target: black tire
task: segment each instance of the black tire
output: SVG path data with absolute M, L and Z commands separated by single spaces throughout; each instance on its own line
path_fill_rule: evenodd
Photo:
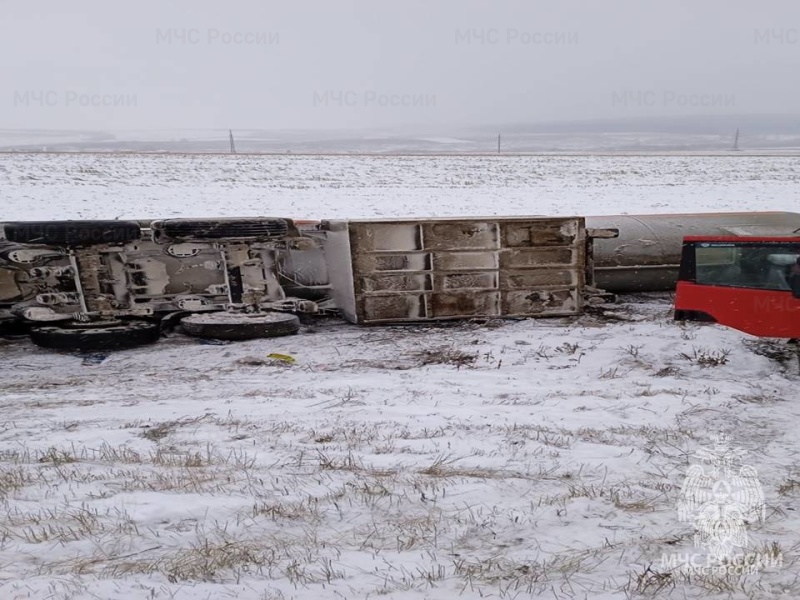
M 153 222 L 151 226 L 153 230 L 156 241 L 164 240 L 174 240 L 260 239 L 264 239 L 287 236 L 290 226 L 288 219 L 266 218 L 238 219 L 234 218 L 221 218 L 219 219 L 173 219 Z
M 29 324 L 25 321 L 14 316 L 4 314 L 0 314 L 0 337 L 14 337 L 27 335 L 29 330 Z
M 35 326 L 30 328 L 30 337 L 34 344 L 47 349 L 88 352 L 102 352 L 129 349 L 156 342 L 160 336 L 160 324 L 153 322 L 140 320 L 123 322 L 115 321 L 104 323 L 83 323 L 71 322 L 62 326 Z
M 181 329 L 188 335 L 195 337 L 235 341 L 285 336 L 295 334 L 299 331 L 300 322 L 297 316 L 291 314 L 275 312 L 252 314 L 216 312 L 194 314 L 184 318 L 181 322 Z
M 105 244 L 122 244 L 138 240 L 141 236 L 141 230 L 137 222 L 121 221 L 37 221 L 8 223 L 4 225 L 5 238 L 9 241 L 24 244 L 32 244 L 56 246 L 87 246 Z

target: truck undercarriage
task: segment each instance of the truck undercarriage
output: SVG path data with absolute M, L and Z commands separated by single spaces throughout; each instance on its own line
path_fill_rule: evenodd
M 587 306 L 610 301 L 616 292 L 658 291 L 678 289 L 676 318 L 726 322 L 755 335 L 799 337 L 790 284 L 795 254 L 745 245 L 734 260 L 722 246 L 692 256 L 694 271 L 689 275 L 685 232 L 732 236 L 729 245 L 782 231 L 791 245 L 798 239 L 785 228 L 796 228 L 800 216 L 793 213 L 730 213 L 715 215 L 645 215 L 610 217 L 486 217 L 437 219 L 296 221 L 286 218 L 165 219 L 130 221 L 17 222 L 0 224 L 0 335 L 26 330 L 37 345 L 57 349 L 94 350 L 118 349 L 155 342 L 165 328 L 179 322 L 185 334 L 230 340 L 293 334 L 300 330 L 299 316 L 339 315 L 354 324 L 414 323 L 445 320 L 571 316 L 580 314 Z M 789 310 L 788 324 L 755 327 L 740 323 L 741 309 L 721 318 L 708 306 L 709 290 L 742 298 L 746 287 L 747 256 L 763 258 L 765 283 L 751 302 L 754 313 L 770 311 L 770 302 Z M 685 300 L 697 286 L 704 288 L 691 300 Z
M 238 339 L 295 333 L 300 326 L 296 314 L 339 314 L 353 323 L 394 323 L 452 319 L 578 315 L 587 302 L 602 301 L 604 295 L 593 287 L 592 244 L 595 237 L 614 237 L 614 230 L 587 230 L 584 218 L 483 218 L 410 221 L 330 221 L 295 223 L 290 219 L 272 218 L 197 220 L 26 222 L 4 224 L 0 250 L 0 306 L 5 324 L 29 323 L 32 340 L 40 345 L 62 349 L 117 349 L 157 340 L 160 324 L 185 317 L 184 332 L 203 337 Z

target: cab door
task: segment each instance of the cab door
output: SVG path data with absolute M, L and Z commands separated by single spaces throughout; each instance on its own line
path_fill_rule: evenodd
M 749 334 L 761 337 L 800 338 L 800 296 L 797 292 L 797 278 L 793 277 L 794 267 L 800 254 L 800 242 L 756 241 L 743 241 L 739 238 L 733 240 L 691 241 L 685 242 L 675 302 L 675 319 L 716 322 Z

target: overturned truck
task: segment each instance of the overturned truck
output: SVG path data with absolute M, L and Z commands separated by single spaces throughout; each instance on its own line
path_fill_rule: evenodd
M 177 323 L 188 335 L 229 340 L 287 335 L 299 331 L 299 315 L 339 314 L 354 324 L 403 323 L 455 319 L 578 315 L 587 303 L 604 301 L 605 295 L 594 286 L 593 240 L 618 235 L 613 229 L 587 229 L 584 217 L 396 220 L 365 220 L 301 222 L 280 218 L 214 219 L 175 219 L 144 221 L 5 222 L 0 230 L 0 329 L 26 331 L 38 346 L 55 349 L 97 351 L 128 348 L 157 341 L 166 326 Z
M 497 217 L 440 219 L 299 221 L 283 218 L 170 219 L 130 221 L 0 222 L 0 335 L 23 332 L 44 348 L 87 351 L 121 349 L 154 342 L 175 323 L 188 335 L 229 340 L 288 335 L 300 330 L 300 316 L 338 315 L 355 324 L 412 323 L 441 320 L 579 315 L 588 304 L 607 302 L 612 293 L 675 290 L 685 236 L 719 236 L 795 235 L 800 229 L 800 214 L 783 212 L 666 215 L 624 215 L 600 217 Z

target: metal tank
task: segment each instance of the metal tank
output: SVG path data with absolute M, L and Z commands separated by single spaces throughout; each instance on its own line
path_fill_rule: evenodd
M 647 291 L 674 291 L 678 275 L 683 237 L 689 235 L 788 235 L 800 228 L 800 213 L 782 212 L 743 212 L 730 213 L 668 214 L 592 216 L 586 217 L 586 228 L 613 228 L 619 230 L 619 237 L 612 239 L 596 239 L 594 243 L 594 262 L 595 286 L 616 294 Z

